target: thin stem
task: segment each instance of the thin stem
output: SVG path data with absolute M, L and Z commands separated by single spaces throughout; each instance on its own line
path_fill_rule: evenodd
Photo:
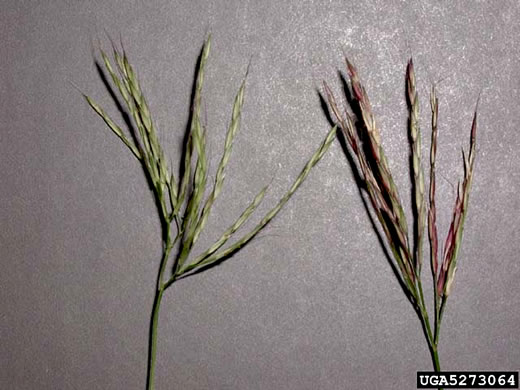
M 170 253 L 175 241 L 171 242 L 171 223 L 165 219 L 165 245 L 162 259 L 161 260 L 160 268 L 157 279 L 157 284 L 150 327 L 149 356 L 148 362 L 147 383 L 147 390 L 154 390 L 155 368 L 157 345 L 158 321 L 159 319 L 160 305 L 165 288 L 163 282 L 164 274 Z
M 167 218 L 163 216 L 162 221 L 163 219 L 163 224 L 165 232 L 164 234 L 165 240 L 164 249 L 157 280 L 157 286 L 156 291 L 163 289 L 163 282 L 164 274 L 170 253 L 176 241 L 176 238 L 172 243 L 171 236 L 171 222 Z
M 437 346 L 435 346 L 430 348 L 432 356 L 433 363 L 435 372 L 440 372 L 441 370 L 439 359 Z
M 418 303 L 419 311 L 419 315 L 422 322 L 426 331 L 427 340 L 435 372 L 440 372 L 441 369 L 438 352 L 438 342 L 440 323 L 440 319 L 442 318 L 443 304 L 441 306 L 440 310 L 435 309 L 435 333 L 432 333 L 431 327 L 425 303 L 422 286 L 419 276 L 417 279 L 417 288 L 419 292 L 419 299 Z M 436 307 L 438 301 L 436 299 Z M 440 387 L 439 390 L 443 390 Z
M 439 310 L 440 312 L 439 298 L 437 294 L 436 290 L 434 290 L 434 306 L 435 314 L 434 335 L 434 341 L 437 346 L 438 343 L 440 326 L 439 319 Z
M 161 301 L 164 290 L 157 290 L 152 312 L 152 318 L 150 330 L 149 357 L 147 379 L 147 390 L 154 390 L 155 366 L 156 359 L 157 341 L 157 332 L 159 316 L 160 306 Z
M 430 347 L 430 350 L 434 367 L 434 371 L 437 372 L 441 372 L 441 370 L 438 353 L 437 346 L 432 346 L 434 347 Z M 437 389 L 439 390 L 443 390 L 442 386 Z
M 440 298 L 437 292 L 437 279 L 432 266 L 433 291 L 434 297 L 434 312 L 435 316 L 434 320 L 434 342 L 437 346 L 438 343 L 440 327 L 439 315 L 440 309 L 440 304 L 439 300 Z
M 445 298 L 441 298 L 440 306 L 437 315 L 437 331 L 435 337 L 435 344 L 437 345 L 438 343 L 441 325 L 446 302 L 446 298 L 444 297 Z
M 431 337 L 432 334 L 430 325 L 425 307 L 419 304 L 419 316 L 426 332 L 427 340 L 430 353 L 435 373 L 436 372 L 440 372 L 441 370 L 440 362 L 439 357 L 437 345 L 436 341 Z M 440 386 L 438 390 L 444 390 Z
M 181 229 L 181 225 L 178 215 L 175 215 L 173 219 L 175 221 L 176 227 L 178 233 L 176 234 L 180 235 Z
M 427 337 L 429 345 L 433 347 L 435 345 L 434 341 L 434 337 L 431 328 L 427 310 L 426 308 L 421 281 L 418 275 L 417 279 L 417 285 L 419 293 L 419 299 L 418 303 L 422 319 L 426 329 L 427 333 Z

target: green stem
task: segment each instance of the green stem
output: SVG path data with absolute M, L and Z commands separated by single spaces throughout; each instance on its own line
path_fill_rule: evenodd
M 431 328 L 428 313 L 426 307 L 422 286 L 419 276 L 417 276 L 417 284 L 419 295 L 418 305 L 420 310 L 421 318 L 425 327 L 427 334 L 427 338 L 428 344 L 432 347 L 435 345 L 434 338 Z
M 442 316 L 442 307 L 439 312 L 435 307 L 435 325 L 434 334 L 432 331 L 426 307 L 421 282 L 419 278 L 417 278 L 417 287 L 419 294 L 419 299 L 418 303 L 420 318 L 423 324 L 426 331 L 426 336 L 435 372 L 440 372 L 441 370 L 438 352 L 438 340 L 440 323 L 439 314 Z M 439 390 L 443 390 L 440 387 Z
M 157 338 L 160 307 L 163 294 L 165 290 L 165 286 L 163 282 L 164 274 L 170 253 L 175 241 L 171 242 L 171 226 L 170 222 L 165 222 L 165 245 L 163 254 L 157 279 L 157 284 L 152 313 L 150 328 L 148 369 L 147 372 L 147 390 L 154 390 L 155 369 L 157 346 Z
M 441 370 L 439 359 L 438 350 L 436 345 L 430 348 L 432 356 L 433 363 L 435 372 L 440 372 Z
M 434 300 L 435 314 L 434 335 L 434 342 L 437 346 L 438 345 L 439 335 L 440 326 L 439 317 L 439 311 L 440 309 L 439 302 L 436 291 L 434 291 L 435 296 Z
M 441 370 L 438 353 L 437 346 L 438 345 L 433 345 L 435 346 L 430 346 L 430 350 L 434 367 L 434 371 L 437 372 L 441 372 Z M 437 389 L 439 390 L 443 390 L 442 386 Z
M 436 346 L 438 344 L 440 329 L 442 321 L 444 311 L 446 302 L 446 298 L 444 297 L 442 297 L 439 306 L 437 316 L 437 331 L 435 337 L 435 342 Z
M 437 343 L 432 335 L 431 328 L 425 307 L 423 307 L 419 302 L 419 310 L 420 308 L 419 315 L 422 323 L 423 323 L 425 331 L 429 349 L 431 356 L 434 369 L 435 372 L 440 372 L 441 369 L 438 352 Z M 441 387 L 439 390 L 443 390 Z
M 152 319 L 150 329 L 149 359 L 148 365 L 147 382 L 147 390 L 154 390 L 155 366 L 156 359 L 157 339 L 157 333 L 159 314 L 161 301 L 164 290 L 161 289 L 156 292 L 152 313 Z

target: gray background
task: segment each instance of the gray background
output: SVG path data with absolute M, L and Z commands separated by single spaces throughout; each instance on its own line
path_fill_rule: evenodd
M 405 205 L 410 205 L 403 70 L 410 53 L 416 62 L 426 154 L 429 143 L 428 93 L 431 82 L 439 80 L 440 120 L 438 200 L 441 235 L 445 238 L 454 199 L 456 181 L 462 175 L 461 146 L 467 147 L 472 114 L 480 91 L 477 167 L 457 276 L 443 326 L 439 351 L 444 370 L 518 370 L 520 362 L 518 224 L 520 178 L 519 3 L 515 1 L 187 1 L 3 1 L 0 7 L 1 56 L 0 210 L 1 302 L 0 331 L 0 389 L 144 389 L 145 381 L 148 325 L 161 246 L 155 206 L 140 166 L 80 97 L 71 82 L 94 97 L 120 122 L 119 116 L 94 68 L 93 53 L 99 45 L 109 49 L 107 35 L 122 39 L 144 87 L 168 155 L 176 164 L 186 119 L 195 61 L 207 32 L 213 33 L 213 49 L 208 67 L 203 112 L 208 125 L 210 161 L 214 173 L 219 158 L 234 95 L 251 59 L 243 123 L 230 164 L 226 183 L 197 251 L 213 242 L 237 216 L 265 182 L 273 183 L 255 222 L 282 195 L 329 128 L 316 93 L 325 78 L 339 95 L 338 70 L 343 69 L 343 52 L 356 63 L 365 82 L 380 124 L 384 146 Z M 336 142 L 294 198 L 259 238 L 224 265 L 176 284 L 165 296 L 160 316 L 157 389 L 414 389 L 416 371 L 432 369 L 420 323 L 393 276 L 371 226 L 341 148 Z M 426 266 L 424 276 L 429 299 L 431 290 Z

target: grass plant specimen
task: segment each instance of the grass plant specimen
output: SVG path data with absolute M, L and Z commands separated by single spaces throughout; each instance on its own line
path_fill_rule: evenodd
M 113 46 L 113 63 L 102 50 L 100 54 L 106 72 L 120 96 L 132 121 L 130 128 L 132 138 L 127 137 L 121 129 L 94 100 L 84 94 L 88 103 L 128 148 L 142 166 L 147 177 L 156 202 L 162 228 L 163 254 L 159 265 L 155 295 L 151 316 L 147 385 L 148 390 L 154 389 L 158 324 L 161 301 L 165 292 L 178 280 L 198 273 L 229 258 L 254 238 L 278 213 L 308 176 L 313 166 L 318 163 L 335 138 L 336 128 L 332 129 L 307 163 L 288 191 L 249 233 L 245 234 L 223 249 L 226 244 L 249 218 L 262 201 L 268 187 L 263 187 L 233 224 L 226 229 L 215 243 L 196 256 L 192 256 L 193 249 L 208 220 L 212 208 L 223 187 L 225 172 L 232 150 L 234 138 L 239 130 L 245 90 L 245 77 L 241 84 L 234 101 L 221 160 L 217 168 L 213 185 L 208 184 L 208 164 L 206 150 L 206 133 L 200 117 L 204 75 L 210 51 L 210 36 L 203 45 L 199 61 L 191 104 L 191 111 L 178 180 L 170 166 L 159 141 L 153 119 L 136 74 L 124 50 L 120 51 Z
M 359 178 L 358 185 L 367 195 L 370 207 L 378 220 L 392 254 L 388 259 L 407 297 L 413 306 L 422 324 L 435 370 L 441 371 L 438 351 L 439 337 L 443 315 L 448 297 L 451 291 L 457 267 L 457 256 L 462 240 L 464 223 L 468 208 L 469 195 L 474 169 L 477 122 L 477 110 L 474 114 L 470 134 L 469 153 L 462 152 L 464 172 L 463 179 L 458 184 L 452 219 L 444 245 L 444 249 L 440 253 L 436 221 L 436 209 L 435 194 L 436 184 L 435 167 L 437 151 L 438 122 L 438 100 L 434 85 L 431 90 L 430 103 L 432 117 L 431 122 L 431 133 L 429 189 L 429 202 L 426 201 L 425 184 L 421 154 L 421 134 L 418 121 L 419 115 L 419 104 L 413 63 L 410 58 L 406 72 L 406 96 L 409 110 L 408 133 L 411 157 L 413 231 L 409 236 L 409 230 L 402 204 L 381 143 L 380 136 L 367 94 L 353 65 L 346 59 L 346 63 L 350 84 L 345 82 L 346 97 L 352 111 L 341 110 L 329 86 L 324 82 L 325 95 L 331 111 L 348 144 L 355 170 Z M 433 322 L 429 317 L 424 297 L 421 274 L 426 225 L 430 247 L 430 265 L 433 281 L 434 311 Z

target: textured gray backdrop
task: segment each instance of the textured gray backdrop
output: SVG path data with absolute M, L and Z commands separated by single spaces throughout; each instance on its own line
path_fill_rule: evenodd
M 0 102 L 0 203 L 1 308 L 0 325 L 0 389 L 144 389 L 149 318 L 161 246 L 157 213 L 140 166 L 80 97 L 71 82 L 94 97 L 120 120 L 94 67 L 93 52 L 100 45 L 109 48 L 107 35 L 122 40 L 139 74 L 169 156 L 177 163 L 196 59 L 207 32 L 213 33 L 213 48 L 208 69 L 203 113 L 207 121 L 212 169 L 217 165 L 234 94 L 251 60 L 243 122 L 229 168 L 228 178 L 199 249 L 219 236 L 266 181 L 273 184 L 260 212 L 267 210 L 287 188 L 329 128 L 316 92 L 325 78 L 340 92 L 337 71 L 343 68 L 343 52 L 357 64 L 366 85 L 382 130 L 383 141 L 404 202 L 409 205 L 404 72 L 407 59 L 413 53 L 417 71 L 426 154 L 429 143 L 428 90 L 432 81 L 440 81 L 439 216 L 443 237 L 449 223 L 456 182 L 462 173 L 460 146 L 467 147 L 472 113 L 480 91 L 477 167 L 455 286 L 447 308 L 440 346 L 442 366 L 452 370 L 518 370 L 520 361 L 519 262 L 520 118 L 519 3 L 515 1 L 130 1 L 2 1 L 0 7 Z M 160 321 L 156 389 L 414 389 L 416 370 L 430 370 L 431 362 L 418 319 L 397 284 L 370 225 L 346 159 L 336 142 L 299 192 L 257 240 L 220 267 L 178 283 L 164 297 Z

